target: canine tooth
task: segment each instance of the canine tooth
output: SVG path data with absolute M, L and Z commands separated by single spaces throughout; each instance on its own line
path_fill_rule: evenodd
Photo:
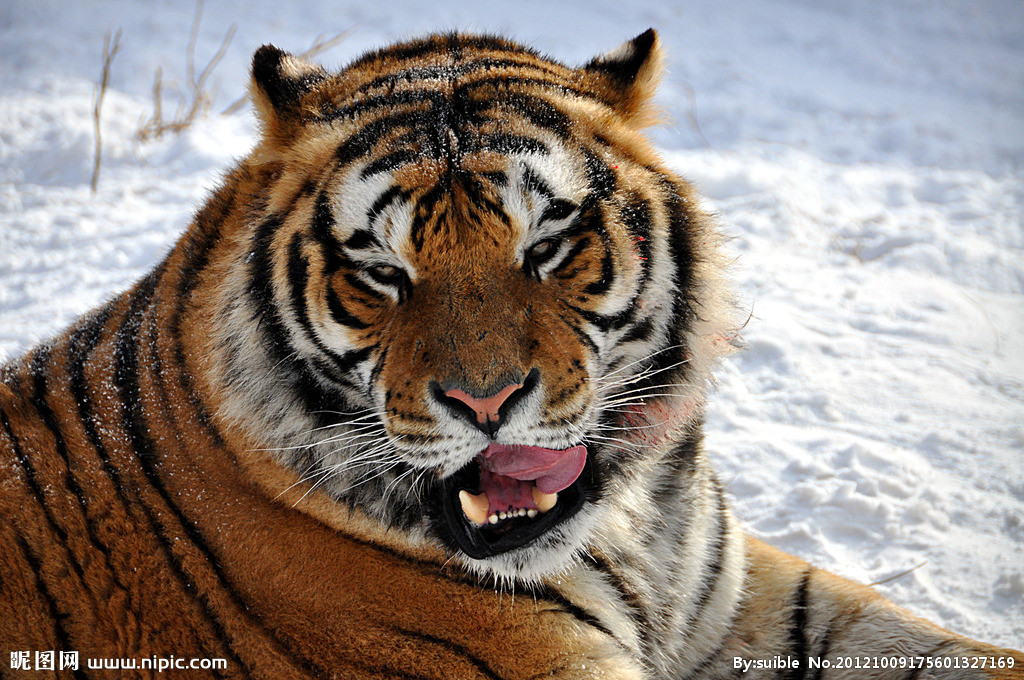
M 499 520 L 499 518 L 497 514 L 493 514 L 488 518 L 488 522 L 491 524 L 496 524 Z
M 530 518 L 535 518 L 539 512 L 535 509 L 531 508 L 526 511 L 527 516 Z
M 471 494 L 466 490 L 460 490 L 459 495 L 460 502 L 464 513 L 469 520 L 478 525 L 486 524 L 488 520 L 487 512 L 488 508 L 488 499 L 486 492 L 476 495 Z
M 553 494 L 542 493 L 535 485 L 532 490 L 532 495 L 535 503 L 540 513 L 545 513 L 552 509 L 557 502 L 558 497 L 557 493 Z

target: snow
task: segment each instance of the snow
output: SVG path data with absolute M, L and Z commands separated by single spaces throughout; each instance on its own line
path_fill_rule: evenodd
M 350 33 L 319 61 L 337 67 L 366 49 L 433 30 L 459 28 L 506 33 L 565 61 L 579 63 L 654 25 L 670 55 L 660 103 L 671 122 L 651 132 L 669 163 L 701 189 L 732 239 L 735 288 L 750 319 L 743 331 L 748 350 L 722 365 L 709 411 L 708 447 L 742 519 L 753 534 L 839 574 L 870 583 L 899 604 L 959 632 L 1004 645 L 1024 646 L 1024 115 L 1024 5 L 1019 2 L 809 2 L 779 0 L 610 2 L 430 3 L 278 2 L 210 3 L 204 10 L 196 44 L 196 65 L 205 66 L 232 23 L 238 30 L 212 80 L 217 92 L 211 113 L 182 135 L 144 144 L 132 138 L 140 121 L 151 113 L 154 71 L 184 88 L 186 51 L 194 4 L 169 3 L 38 1 L 0 4 L 0 359 L 18 354 L 145 273 L 169 247 L 228 164 L 248 151 L 254 130 L 249 114 L 217 115 L 243 93 L 251 53 L 265 41 L 301 53 L 319 34 Z M 103 112 L 103 169 L 97 195 L 89 192 L 93 144 L 91 111 L 104 34 L 121 27 L 123 34 Z M 175 108 L 173 87 L 164 109 Z

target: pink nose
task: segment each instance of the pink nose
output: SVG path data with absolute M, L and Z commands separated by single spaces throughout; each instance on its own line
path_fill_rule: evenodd
M 484 398 L 477 398 L 460 389 L 451 389 L 444 393 L 447 397 L 459 400 L 475 412 L 478 424 L 482 425 L 500 420 L 499 411 L 500 407 L 511 394 L 522 387 L 523 383 L 514 383 L 508 385 L 492 396 Z

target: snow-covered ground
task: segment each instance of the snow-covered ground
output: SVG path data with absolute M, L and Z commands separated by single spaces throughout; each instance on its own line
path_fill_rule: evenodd
M 708 445 L 742 519 L 755 535 L 831 570 L 864 582 L 888 581 L 877 588 L 894 601 L 960 632 L 1006 645 L 1024 646 L 1024 4 L 1019 2 L 746 0 L 515 2 L 283 2 L 208 3 L 195 44 L 198 69 L 207 63 L 232 23 L 238 30 L 211 81 L 218 89 L 212 113 L 181 136 L 143 144 L 132 139 L 140 120 L 151 112 L 154 71 L 183 88 L 192 4 L 166 0 L 153 3 L 19 0 L 0 3 L 0 360 L 21 352 L 144 273 L 169 247 L 225 167 L 248 150 L 254 129 L 248 113 L 217 115 L 243 92 L 251 52 L 266 41 L 300 53 L 319 35 L 351 30 L 342 43 L 319 58 L 334 67 L 366 49 L 432 30 L 458 28 L 504 32 L 566 61 L 579 63 L 654 25 L 670 54 L 660 101 L 673 122 L 652 132 L 668 161 L 703 190 L 733 240 L 736 290 L 751 318 L 743 333 L 749 350 L 723 364 L 709 414 Z M 93 143 L 91 108 L 105 32 L 124 29 L 103 114 L 103 170 L 97 195 L 89 192 Z

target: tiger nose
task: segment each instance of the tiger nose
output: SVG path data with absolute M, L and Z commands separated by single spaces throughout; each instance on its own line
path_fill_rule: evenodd
M 503 423 L 514 404 L 522 400 L 536 386 L 538 373 L 537 369 L 533 369 L 522 382 L 510 382 L 488 396 L 480 397 L 470 393 L 461 388 L 442 389 L 436 382 L 431 385 L 431 390 L 437 400 L 446 406 L 453 415 L 471 424 L 493 438 Z

